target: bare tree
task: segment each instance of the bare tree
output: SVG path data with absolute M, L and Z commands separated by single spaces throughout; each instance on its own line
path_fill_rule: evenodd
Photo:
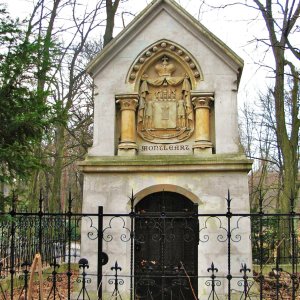
M 282 212 L 289 212 L 290 208 L 289 197 L 297 197 L 298 191 L 297 181 L 298 173 L 298 166 L 299 154 L 298 150 L 299 138 L 299 128 L 300 124 L 299 115 L 299 74 L 292 62 L 288 61 L 286 53 L 288 49 L 293 54 L 296 59 L 300 60 L 299 49 L 291 45 L 290 39 L 290 35 L 299 17 L 300 9 L 300 2 L 293 1 L 289 6 L 289 1 L 285 1 L 284 5 L 277 1 L 276 9 L 280 9 L 282 18 L 281 24 L 279 24 L 277 19 L 273 16 L 274 12 L 274 6 L 271 0 L 267 0 L 265 6 L 259 0 L 254 0 L 264 19 L 269 35 L 269 39 L 275 62 L 274 76 L 274 88 L 273 93 L 276 123 L 276 131 L 278 144 L 283 158 L 283 193 L 280 203 L 280 208 Z M 285 103 L 285 96 L 287 92 L 290 96 L 290 100 L 291 110 L 287 109 Z M 287 76 L 292 83 L 291 90 L 287 91 Z M 291 125 L 288 127 L 287 120 L 289 111 L 291 114 Z
M 61 200 L 63 195 L 62 190 L 62 178 L 63 170 L 66 165 L 70 164 L 67 153 L 67 147 L 66 143 L 70 132 L 74 131 L 78 124 L 72 123 L 70 111 L 73 109 L 73 111 L 83 109 L 83 106 L 76 106 L 79 99 L 85 103 L 87 102 L 84 96 L 90 99 L 92 91 L 92 83 L 85 73 L 85 66 L 87 62 L 83 54 L 85 45 L 88 41 L 89 36 L 100 24 L 97 18 L 103 8 L 103 2 L 97 3 L 95 7 L 90 10 L 86 9 L 80 19 L 77 10 L 82 9 L 78 4 L 76 0 L 71 3 L 72 15 L 72 20 L 74 25 L 72 38 L 68 44 L 61 47 L 61 55 L 58 62 L 60 68 L 57 73 L 56 80 L 54 101 L 55 101 L 57 120 L 54 125 L 55 137 L 53 159 L 53 181 L 49 209 L 52 211 L 62 209 L 63 204 Z M 77 157 L 82 157 L 82 150 Z M 88 114 L 87 119 L 92 117 Z M 88 86 L 91 89 L 87 91 Z
M 254 164 L 249 176 L 249 190 L 251 211 L 257 211 L 259 208 L 259 200 L 263 198 L 263 208 L 272 211 L 279 209 L 281 191 L 282 187 L 282 156 L 278 146 L 275 122 L 275 113 L 272 99 L 272 93 L 271 91 L 266 95 L 262 94 L 258 96 L 258 102 L 253 105 L 245 104 L 240 113 L 240 134 L 242 144 L 248 157 L 254 159 Z
M 82 179 L 78 172 L 75 161 L 84 157 L 91 143 L 93 110 L 93 80 L 85 73 L 85 68 L 90 59 L 102 49 L 101 33 L 104 26 L 106 35 L 112 37 L 115 16 L 120 0 L 112 2 L 113 1 L 100 0 L 93 4 L 80 0 L 38 0 L 29 19 L 26 37 L 28 40 L 37 39 L 39 46 L 39 53 L 36 72 L 38 80 L 34 84 L 34 88 L 41 91 L 47 91 L 44 101 L 51 107 L 52 115 L 51 125 L 46 130 L 44 136 L 36 150 L 35 156 L 39 157 L 44 167 L 33 173 L 29 186 L 22 187 L 29 193 L 31 208 L 36 207 L 40 186 L 44 187 L 45 199 L 44 204 L 50 211 L 56 211 L 64 208 L 65 197 L 66 191 L 72 187 L 73 191 L 81 200 Z M 102 18 L 105 11 L 109 12 L 107 18 Z M 78 202 L 77 208 L 80 209 L 80 202 Z M 97 35 L 99 40 L 94 40 Z
M 256 11 L 263 20 L 267 36 L 260 36 L 258 32 L 254 42 L 266 48 L 266 55 L 272 54 L 273 61 L 273 65 L 267 65 L 262 61 L 257 63 L 264 67 L 268 68 L 273 76 L 271 92 L 265 99 L 273 103 L 274 113 L 275 118 L 273 124 L 276 134 L 276 140 L 282 161 L 282 182 L 279 209 L 283 212 L 289 212 L 290 208 L 290 197 L 297 198 L 299 189 L 299 182 L 297 182 L 299 161 L 299 128 L 300 124 L 299 115 L 299 70 L 296 66 L 300 58 L 300 52 L 296 45 L 293 45 L 293 36 L 299 27 L 299 23 L 300 1 L 292 0 L 277 1 L 267 0 L 263 1 L 259 0 L 247 1 L 226 1 L 223 6 L 215 7 L 209 4 L 210 0 L 203 0 L 200 5 L 207 5 L 212 8 L 229 8 L 236 5 L 242 5 Z M 287 97 L 290 100 L 286 101 Z

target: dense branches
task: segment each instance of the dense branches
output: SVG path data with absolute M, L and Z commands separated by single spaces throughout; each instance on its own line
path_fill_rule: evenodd
M 4 9 L 0 11 L 3 17 L 0 23 L 0 70 L 1 74 L 0 99 L 1 103 L 0 116 L 5 125 L 0 128 L 0 152 L 1 166 L 0 181 L 10 180 L 15 182 L 14 187 L 22 188 L 30 199 L 30 206 L 35 208 L 41 187 L 43 187 L 45 196 L 44 204 L 46 209 L 56 211 L 64 208 L 64 198 L 70 188 L 74 195 L 81 199 L 82 179 L 76 167 L 76 161 L 83 158 L 91 144 L 92 137 L 93 97 L 93 83 L 90 77 L 85 73 L 85 67 L 89 60 L 101 50 L 102 42 L 100 38 L 101 28 L 106 21 L 106 37 L 112 38 L 114 19 L 120 0 L 114 2 L 102 0 L 90 4 L 80 0 L 54 0 L 50 1 L 38 0 L 34 6 L 28 20 L 21 23 L 8 18 Z M 24 189 L 20 176 L 30 183 Z M 107 18 L 102 17 L 106 10 L 108 14 Z M 80 202 L 76 205 L 80 210 Z
M 5 11 L 1 9 L 2 18 L 0 30 L 1 57 L 0 66 L 0 117 L 1 121 L 0 136 L 0 162 L 1 166 L 0 175 L 0 182 L 11 182 L 16 176 L 23 177 L 29 173 L 39 162 L 33 154 L 33 145 L 42 138 L 44 130 L 49 120 L 49 108 L 44 100 L 47 94 L 43 89 L 34 88 L 38 81 L 38 65 L 37 63 L 40 50 L 40 44 L 35 40 L 30 42 L 26 37 L 26 33 L 21 28 L 21 24 L 17 21 L 12 21 Z M 51 62 L 49 59 L 43 63 L 48 68 Z

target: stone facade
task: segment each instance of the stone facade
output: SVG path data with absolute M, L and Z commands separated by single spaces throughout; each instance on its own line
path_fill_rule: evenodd
M 226 195 L 229 188 L 232 198 L 232 210 L 236 212 L 249 212 L 247 174 L 251 167 L 251 163 L 240 151 L 237 121 L 237 92 L 240 75 L 243 65 L 242 60 L 216 37 L 172 0 L 158 0 L 153 2 L 138 16 L 90 63 L 87 69 L 94 79 L 95 87 L 94 140 L 87 157 L 80 165 L 84 175 L 84 193 L 83 212 L 95 212 L 101 204 L 104 208 L 105 213 L 128 213 L 130 208 L 128 197 L 133 191 L 136 204 L 146 196 L 156 192 L 169 191 L 183 195 L 198 205 L 198 213 L 226 213 Z M 216 246 L 212 241 L 198 247 L 198 275 L 206 273 L 214 254 L 216 263 L 226 269 L 227 263 L 226 250 Z M 116 258 L 121 266 L 129 266 L 130 252 L 129 245 L 116 243 L 103 246 L 109 255 L 111 264 Z M 239 271 L 241 263 L 246 262 L 251 266 L 251 246 L 248 238 L 233 254 L 232 263 Z M 97 261 L 97 242 L 83 238 L 90 230 L 87 223 L 83 228 L 82 254 L 88 256 L 90 261 Z M 250 233 L 249 220 L 241 224 L 239 233 L 246 238 Z M 203 282 L 198 280 L 198 294 L 204 296 L 206 292 Z M 212 235 L 217 233 L 217 224 L 213 224 L 207 229 Z M 128 281 L 122 289 L 128 288 Z

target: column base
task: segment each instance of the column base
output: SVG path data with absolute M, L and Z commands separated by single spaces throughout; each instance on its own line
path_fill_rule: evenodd
M 120 143 L 118 147 L 118 156 L 135 156 L 137 153 L 138 146 L 134 143 Z
M 212 148 L 213 146 L 211 142 L 207 141 L 197 141 L 193 146 L 193 151 L 194 155 L 207 155 L 212 154 Z

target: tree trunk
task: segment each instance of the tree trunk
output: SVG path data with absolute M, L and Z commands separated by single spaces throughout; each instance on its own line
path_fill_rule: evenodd
M 112 1 L 113 0 L 106 0 L 106 7 L 107 19 L 104 37 L 103 47 L 105 47 L 113 38 L 114 21 L 116 12 L 119 4 L 120 0 L 115 0 L 113 4 Z
M 51 212 L 59 212 L 62 210 L 61 201 L 61 183 L 63 167 L 64 152 L 65 138 L 65 130 L 63 125 L 62 124 L 58 124 L 56 131 L 55 152 L 54 158 L 53 173 L 53 179 L 52 194 L 50 203 L 49 207 Z

